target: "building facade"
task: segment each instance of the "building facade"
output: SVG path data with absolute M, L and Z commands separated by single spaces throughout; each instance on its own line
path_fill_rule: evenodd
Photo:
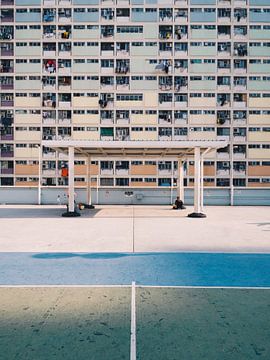
M 46 189 L 67 186 L 67 178 L 62 176 L 62 169 L 66 163 L 66 157 L 47 148 L 39 149 L 42 139 L 111 140 L 168 140 L 177 140 L 226 139 L 230 141 L 229 147 L 206 156 L 204 163 L 204 185 L 211 189 L 270 189 L 270 0 L 0 0 L 0 45 L 0 112 L 1 116 L 0 167 L 0 186 L 11 189 L 19 187 L 38 187 L 40 166 L 42 170 L 41 183 Z M 93 186 L 113 190 L 132 188 L 150 190 L 175 186 L 177 179 L 177 161 L 165 161 L 161 159 L 121 159 L 112 161 L 105 157 L 101 160 L 91 159 L 90 172 Z M 78 158 L 75 162 L 75 184 L 80 188 L 86 187 L 87 161 Z M 185 185 L 192 188 L 194 180 L 192 159 L 186 159 Z

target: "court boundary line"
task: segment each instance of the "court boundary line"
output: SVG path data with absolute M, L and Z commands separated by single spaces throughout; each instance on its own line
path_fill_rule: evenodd
M 133 281 L 131 287 L 131 322 L 130 341 L 130 360 L 136 360 L 137 356 L 136 358 L 136 285 L 135 281 Z
M 172 288 L 178 289 L 176 288 L 183 289 L 230 289 L 263 290 L 270 290 L 270 285 L 269 287 L 251 286 L 204 286 L 198 285 L 200 286 L 170 285 L 153 285 L 135 284 L 134 287 L 137 288 Z M 0 289 L 3 288 L 132 288 L 131 284 L 124 285 L 118 284 L 120 285 L 95 285 L 91 284 L 87 285 L 78 285 L 70 284 L 72 285 L 64 284 L 57 285 L 43 284 L 45 285 L 39 284 L 34 284 L 30 285 L 0 285 Z

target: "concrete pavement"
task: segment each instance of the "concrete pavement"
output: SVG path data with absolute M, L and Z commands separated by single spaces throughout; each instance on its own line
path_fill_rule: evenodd
M 0 252 L 132 252 L 133 248 L 137 252 L 193 252 L 235 252 L 270 253 L 270 213 L 268 207 L 206 207 L 205 211 L 207 215 L 207 219 L 192 219 L 185 217 L 193 208 L 180 211 L 174 211 L 168 206 L 97 206 L 95 210 L 83 210 L 81 218 L 62 218 L 60 214 L 64 211 L 64 207 L 50 206 L 2 206 L 0 208 Z

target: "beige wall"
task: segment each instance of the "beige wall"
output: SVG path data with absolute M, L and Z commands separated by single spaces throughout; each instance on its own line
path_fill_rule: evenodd
M 72 139 L 75 140 L 99 140 L 99 131 L 73 131 Z
M 199 125 L 215 125 L 217 120 L 215 115 L 208 115 L 202 114 L 200 115 L 190 115 L 189 118 L 189 122 L 192 126 L 194 123 L 194 125 L 198 124 Z
M 269 160 L 270 156 L 270 149 L 248 149 L 248 158 L 253 159 L 262 159 Z
M 40 141 L 41 139 L 41 132 L 39 131 L 16 131 L 15 129 L 14 135 L 15 141 L 23 141 L 21 142 L 28 141 Z
M 39 155 L 39 149 L 37 148 L 17 148 L 15 147 L 14 153 L 14 157 L 17 158 L 23 158 L 21 159 L 28 158 L 33 158 L 38 159 Z
M 17 107 L 28 108 L 35 107 L 40 108 L 41 104 L 41 100 L 40 97 L 15 97 L 15 106 Z
M 216 105 L 216 99 L 214 98 L 208 98 L 203 97 L 199 98 L 190 98 L 189 101 L 189 105 L 192 107 L 215 107 Z
M 73 125 L 79 125 L 83 126 L 92 125 L 99 125 L 100 121 L 99 120 L 99 115 L 91 114 L 73 114 L 73 116 L 72 121 Z
M 248 140 L 251 141 L 265 142 L 269 142 L 270 140 L 270 132 L 266 132 L 260 131 L 258 132 L 248 132 Z
M 249 107 L 261 108 L 265 108 L 269 107 L 269 98 L 249 98 Z
M 130 117 L 130 121 L 132 125 L 153 125 L 157 124 L 157 115 L 148 115 L 142 114 L 144 115 L 138 114 L 131 114 Z
M 86 97 L 73 97 L 72 102 L 74 107 L 79 107 L 84 108 L 93 107 L 97 108 L 98 107 L 98 103 L 99 99 L 98 97 L 90 97 L 84 96 Z
M 24 124 L 28 125 L 29 124 L 35 124 L 40 125 L 41 123 L 41 114 L 15 114 L 15 124 Z
M 254 125 L 269 125 L 270 121 L 270 117 L 269 115 L 265 115 L 261 114 L 262 115 L 251 115 L 253 114 L 249 115 L 248 120 L 249 124 Z

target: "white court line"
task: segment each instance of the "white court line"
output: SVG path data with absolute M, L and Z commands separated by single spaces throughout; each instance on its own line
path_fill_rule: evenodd
M 31 285 L 0 285 L 0 288 L 44 288 L 129 288 L 133 286 L 131 285 L 68 285 L 70 284 L 62 285 L 47 285 L 49 284 L 39 285 L 33 284 Z
M 63 285 L 47 285 L 49 284 L 39 285 L 34 284 L 30 285 L 0 285 L 0 288 L 56 288 L 129 288 L 133 286 L 131 285 L 91 285 L 93 284 L 85 285 L 71 285 L 67 284 Z M 266 287 L 252 286 L 248 287 L 244 286 L 243 287 L 239 286 L 186 286 L 154 285 L 136 285 L 137 287 L 142 288 L 166 288 L 193 289 L 235 289 L 266 290 L 270 290 L 270 287 Z
M 243 287 L 239 286 L 169 286 L 163 285 L 165 286 L 146 285 L 139 285 L 136 287 L 145 288 L 166 288 L 193 289 L 242 289 L 261 290 L 259 289 L 266 290 L 270 290 L 270 287 L 265 287 L 253 286 L 248 287 L 244 286 Z
M 132 283 L 131 303 L 131 329 L 130 348 L 130 360 L 136 360 L 136 288 L 134 280 Z

